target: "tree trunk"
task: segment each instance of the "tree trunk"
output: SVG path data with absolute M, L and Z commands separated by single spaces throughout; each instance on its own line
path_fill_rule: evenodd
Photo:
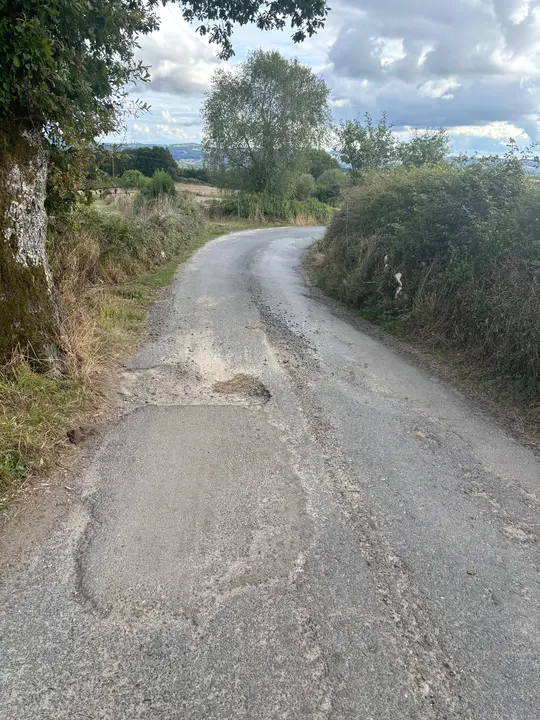
M 44 205 L 46 196 L 47 162 L 42 136 L 39 131 L 3 121 L 0 127 L 0 363 L 7 362 L 17 347 L 30 352 L 34 358 L 47 364 L 56 363 L 58 343 L 59 320 L 46 253 L 46 240 L 47 218 Z

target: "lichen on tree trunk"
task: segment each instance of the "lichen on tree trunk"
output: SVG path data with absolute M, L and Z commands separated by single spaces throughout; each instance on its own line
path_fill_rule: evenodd
M 31 352 L 33 356 L 47 364 L 55 363 L 58 353 L 58 316 L 46 251 L 47 218 L 45 208 L 47 169 L 47 157 L 44 150 L 42 133 L 38 130 L 3 121 L 0 127 L 0 362 L 7 362 L 16 348 Z

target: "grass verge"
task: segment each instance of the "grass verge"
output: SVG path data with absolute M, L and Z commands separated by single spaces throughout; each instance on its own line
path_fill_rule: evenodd
M 336 209 L 312 197 L 302 201 L 269 195 L 264 193 L 240 193 L 217 200 L 208 208 L 213 216 L 228 216 L 240 219 L 245 218 L 262 222 L 269 220 L 274 221 L 279 219 L 286 224 L 303 226 L 328 224 Z
M 188 259 L 197 249 L 210 240 L 223 234 L 260 227 L 260 223 L 247 220 L 219 220 L 205 223 L 201 231 L 193 235 L 165 265 L 141 271 L 127 282 L 103 282 L 86 284 L 83 290 L 74 287 L 77 277 L 63 284 L 61 295 L 64 323 L 64 342 L 67 360 L 67 373 L 61 377 L 52 377 L 34 370 L 28 358 L 21 353 L 15 356 L 9 366 L 0 371 L 0 511 L 8 506 L 33 478 L 63 463 L 73 442 L 77 443 L 97 425 L 107 409 L 108 388 L 116 368 L 133 351 L 145 325 L 149 307 L 161 288 L 170 284 L 179 265 Z

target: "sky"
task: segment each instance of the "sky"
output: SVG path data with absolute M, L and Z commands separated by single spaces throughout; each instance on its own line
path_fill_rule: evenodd
M 290 40 L 291 30 L 263 32 L 249 25 L 237 29 L 233 37 L 235 56 L 226 63 L 218 59 L 216 45 L 211 45 L 183 20 L 178 6 L 170 5 L 160 9 L 161 29 L 141 39 L 138 55 L 150 69 L 151 82 L 131 88 L 131 96 L 149 103 L 151 111 L 126 121 L 126 129 L 109 141 L 170 143 L 199 142 L 202 136 L 199 109 L 213 72 L 220 66 L 233 66 L 245 59 L 252 48 L 277 49 L 286 57 L 297 57 L 325 79 L 331 91 L 330 104 L 335 122 L 361 116 L 368 111 L 377 119 L 384 110 L 404 136 L 413 128 L 448 127 L 454 152 L 502 152 L 509 136 L 524 144 L 540 140 L 540 0 L 333 0 L 324 30 L 298 45 Z

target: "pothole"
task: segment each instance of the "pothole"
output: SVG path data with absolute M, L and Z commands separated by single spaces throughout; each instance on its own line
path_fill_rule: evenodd
M 247 374 L 237 374 L 227 380 L 219 381 L 215 382 L 212 387 L 213 391 L 220 394 L 231 395 L 240 395 L 259 398 L 268 401 L 272 397 L 270 392 L 267 388 L 257 377 Z

